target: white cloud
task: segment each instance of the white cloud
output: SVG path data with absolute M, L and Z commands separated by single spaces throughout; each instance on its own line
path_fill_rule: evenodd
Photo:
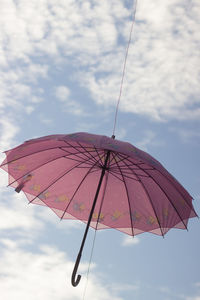
M 46 223 L 52 223 L 54 227 L 56 227 L 58 231 L 63 230 L 65 231 L 63 232 L 68 232 L 75 228 L 80 229 L 78 228 L 82 229 L 83 224 L 81 221 L 77 220 L 64 220 L 66 219 L 60 220 L 58 217 L 54 212 L 47 207 L 41 207 L 38 211 L 38 207 L 33 204 L 34 208 L 34 212 L 37 217 L 37 218 Z
M 34 103 L 39 103 L 43 101 L 43 98 L 36 96 L 32 96 L 31 98 L 31 102 Z M 42 92 L 40 89 L 40 94 Z
M 9 148 L 13 145 L 13 140 L 18 132 L 19 131 L 19 127 L 15 125 L 11 119 L 7 117 L 2 117 L 0 120 L 0 134 L 1 148 L 0 150 L 3 151 L 7 150 Z
M 76 52 L 80 52 L 80 44 L 82 54 L 89 54 L 97 56 L 102 52 L 110 50 L 116 44 L 117 34 L 113 12 L 116 12 L 117 18 L 121 19 L 128 13 L 121 3 L 116 6 L 116 2 L 112 0 L 108 2 L 104 1 L 95 1 L 93 5 L 88 2 L 81 3 L 74 1 L 69 1 L 65 2 L 58 0 L 57 2 L 44 0 L 42 1 L 35 1 L 30 3 L 23 0 L 17 2 L 19 3 L 3 1 L 1 8 L 2 15 L 1 20 L 1 31 L 3 44 L 5 44 L 9 54 L 8 59 L 12 60 L 17 58 L 29 60 L 29 55 L 35 53 L 45 53 L 49 55 L 57 55 L 60 48 L 64 48 L 67 55 Z
M 193 294 L 197 294 L 194 296 L 187 296 L 183 298 L 186 300 L 200 300 L 200 295 L 199 291 Z M 197 289 L 198 290 L 199 290 L 200 284 L 200 282 L 196 282 L 194 285 Z
M 117 139 L 122 140 L 126 137 L 127 133 L 127 130 L 124 128 L 119 128 L 117 131 Z
M 174 128 L 170 128 L 171 131 L 176 133 L 181 139 L 184 143 L 192 142 L 190 141 L 193 140 L 194 140 L 199 138 L 200 136 L 200 132 L 198 131 L 188 129 Z
M 200 11 L 199 2 L 193 1 L 189 14 L 185 13 L 190 5 L 189 1 L 172 0 L 165 2 L 143 0 L 139 2 L 134 32 L 133 34 L 134 40 L 130 48 L 122 98 L 120 106 L 122 110 L 142 114 L 146 114 L 152 118 L 160 121 L 174 118 L 182 120 L 187 119 L 198 119 L 200 115 L 200 111 L 194 107 L 199 101 L 200 88 L 198 83 L 200 74 L 199 59 L 198 51 L 200 42 L 197 36 L 200 27 L 198 15 Z M 83 80 L 92 93 L 94 100 L 98 103 L 114 105 L 114 99 L 117 99 L 117 87 L 119 87 L 121 76 L 120 74 L 122 63 L 116 65 L 116 60 L 120 61 L 123 54 L 113 50 L 113 52 L 106 55 L 107 59 L 110 63 L 105 65 L 103 70 L 110 70 L 107 74 L 103 73 L 99 73 L 99 66 L 91 70 L 86 76 L 82 76 Z M 106 62 L 105 56 L 102 62 Z M 126 26 L 127 31 L 126 34 L 128 37 L 128 30 Z
M 7 178 L 7 176 L 6 176 L 4 171 L 1 169 L 0 170 L 0 188 L 2 188 L 6 186 L 8 181 Z M 1 163 L 2 161 L 2 155 L 0 155 Z
M 152 143 L 153 139 L 154 141 L 155 136 L 154 132 L 150 131 L 146 132 L 146 133 L 144 137 L 141 141 L 137 142 L 137 147 L 141 148 L 142 150 L 147 151 L 147 146 Z
M 41 78 L 45 79 L 48 78 L 48 71 L 49 67 L 47 65 L 41 64 L 37 64 L 32 62 L 29 64 L 22 70 L 26 76 L 26 81 L 28 81 L 32 83 L 37 83 L 38 79 Z
M 54 125 L 52 124 L 54 123 L 53 119 L 49 118 L 47 118 L 44 114 L 40 114 L 39 116 L 40 122 L 48 126 Z
M 135 291 L 140 289 L 140 284 L 136 283 L 138 284 L 122 284 L 118 285 L 114 284 L 115 285 L 110 285 L 110 287 L 113 291 L 118 292 L 127 291 L 125 292 L 130 291 Z
M 64 103 L 65 109 L 67 111 L 74 115 L 85 115 L 85 113 L 81 105 L 76 101 L 71 99 L 70 93 L 70 89 L 68 87 L 64 86 L 58 86 L 55 90 L 55 94 L 58 99 L 62 102 Z
M 46 62 L 48 58 L 57 66 L 62 66 L 64 61 L 76 67 L 72 75 L 77 84 L 81 85 L 88 89 L 94 101 L 100 104 L 111 106 L 115 105 L 118 94 L 126 42 L 123 42 L 128 38 L 130 27 L 130 18 L 132 10 L 125 7 L 123 2 L 114 0 L 106 1 L 94 1 L 92 6 L 90 2 L 66 1 L 68 2 L 58 1 L 37 0 L 30 2 L 19 0 L 18 2 L 10 1 L 1 1 L 0 20 L 1 59 L 0 63 L 10 71 L 6 74 L 17 76 L 16 83 L 13 77 L 9 86 L 8 79 L 4 79 L 4 86 L 1 90 L 4 104 L 9 102 L 13 107 L 15 100 L 28 97 L 40 97 L 30 85 L 31 82 L 37 84 L 39 78 L 47 78 L 49 69 Z M 132 42 L 129 53 L 123 92 L 120 108 L 125 111 L 146 115 L 159 121 L 173 118 L 182 120 L 189 119 L 199 119 L 200 109 L 196 107 L 199 103 L 199 96 L 200 92 L 199 81 L 200 68 L 198 51 L 200 42 L 199 37 L 199 21 L 200 5 L 198 0 L 173 0 L 167 1 L 151 0 L 140 0 L 138 4 Z M 83 112 L 79 104 L 72 99 L 68 100 L 68 108 L 74 113 L 79 115 Z M 20 70 L 13 70 L 13 63 L 17 65 L 22 63 L 26 66 Z M 12 87 L 6 92 L 7 86 Z M 43 61 L 42 65 L 37 61 Z
M 74 264 L 64 253 L 55 248 L 47 246 L 40 246 L 40 252 L 36 253 L 29 252 L 22 249 L 15 242 L 7 240 L 2 240 L 5 248 L 1 251 L 0 266 L 0 277 L 1 275 L 0 287 L 1 297 L 6 300 L 17 299 L 25 300 L 26 299 L 50 300 L 55 298 L 59 300 L 66 299 L 82 299 L 85 280 L 84 275 L 78 287 L 75 288 L 71 286 L 70 279 Z M 113 295 L 109 288 L 104 287 L 97 276 L 90 274 L 87 289 L 87 299 L 106 300 L 119 300 L 122 298 Z M 81 273 L 87 271 L 87 263 L 81 263 L 79 270 Z
M 33 112 L 35 108 L 33 106 L 29 105 L 27 106 L 26 106 L 25 110 L 28 115 L 29 115 Z
M 143 138 L 140 140 L 136 142 L 136 146 L 144 151 L 148 151 L 149 146 L 154 146 L 159 147 L 157 146 L 162 146 L 164 145 L 164 141 L 163 141 L 159 139 L 159 141 L 156 137 L 156 135 L 153 131 L 149 130 L 148 130 L 143 133 Z
M 1 153 L 6 150 L 7 150 L 12 147 L 15 142 L 14 140 L 15 140 L 16 135 L 19 131 L 19 127 L 14 124 L 12 119 L 9 118 L 5 116 L 2 116 L 0 119 L 0 164 L 5 158 L 5 154 Z M 1 188 L 7 185 L 7 177 L 5 173 L 1 168 L 0 171 L 0 186 Z
M 41 211 L 39 207 L 35 207 L 31 205 L 28 207 L 28 203 L 23 194 L 12 194 L 7 191 L 6 192 L 2 190 L 0 196 L 1 194 L 1 199 L 0 206 L 1 214 L 0 229 L 2 233 L 6 230 L 12 234 L 12 230 L 16 234 L 21 237 L 25 237 L 29 240 L 32 241 L 34 237 L 41 233 L 44 228 L 44 220 L 40 216 Z
M 53 224 L 53 226 L 57 228 L 58 231 L 63 230 L 68 233 L 75 228 L 82 228 L 82 222 L 74 220 L 64 220 L 61 222 L 55 213 L 49 208 L 44 206 L 40 206 L 32 204 L 28 205 L 28 201 L 23 193 L 16 193 L 12 188 L 10 192 L 8 187 L 6 188 L 7 183 L 7 179 L 4 172 L 1 170 L 0 175 L 1 177 L 0 205 L 1 216 L 0 223 L 0 230 L 2 233 L 7 232 L 7 234 L 15 235 L 20 236 L 20 239 L 24 237 L 31 242 L 41 234 L 46 229 L 47 229 L 49 224 Z
M 128 246 L 137 245 L 140 241 L 140 239 L 139 238 L 135 236 L 136 237 L 130 236 L 126 235 L 128 236 L 124 236 L 122 243 L 122 246 Z
M 97 122 L 95 123 L 91 121 L 92 122 L 87 122 L 87 121 L 85 122 L 81 120 L 77 122 L 75 127 L 75 131 L 80 132 L 88 132 L 95 131 L 96 128 L 97 130 L 98 124 Z
M 2 116 L 6 114 L 11 119 L 10 123 L 15 124 L 17 118 L 25 112 L 25 113 L 29 114 L 34 111 L 36 105 L 42 101 L 42 96 L 41 98 L 42 90 L 31 83 L 35 80 L 36 81 L 40 78 L 41 74 L 39 71 L 37 75 L 33 75 L 28 69 L 31 68 L 31 64 L 26 68 L 18 68 L 12 67 L 14 68 L 3 70 L 5 71 L 0 71 L 0 107 L 1 111 L 0 112 Z M 35 76 L 35 79 L 32 79 L 32 76 Z
M 61 101 L 65 102 L 67 99 L 68 101 L 68 99 L 70 95 L 70 89 L 68 87 L 64 86 L 60 86 L 56 88 L 55 93 L 56 97 Z

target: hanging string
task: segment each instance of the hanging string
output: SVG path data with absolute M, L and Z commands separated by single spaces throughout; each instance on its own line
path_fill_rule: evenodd
M 120 87 L 119 95 L 116 107 L 114 123 L 113 132 L 113 137 L 115 134 L 116 125 L 117 119 L 118 111 L 122 93 L 123 85 L 125 75 L 127 59 L 130 45 L 132 37 L 133 29 L 135 23 L 135 19 L 137 4 L 137 0 L 134 0 L 133 11 L 133 18 L 131 26 L 131 30 L 130 31 L 128 43 L 125 55 L 123 69 L 122 76 L 121 80 Z
M 89 263 L 86 277 L 86 283 L 84 289 L 83 296 L 83 300 L 85 299 L 86 292 L 88 283 L 90 269 L 93 255 L 95 243 L 96 238 L 96 234 L 97 230 L 95 228 L 95 232 L 93 240 L 92 249 L 91 251 Z
M 119 106 L 120 101 L 121 99 L 123 84 L 125 75 L 127 59 L 130 45 L 132 37 L 133 29 L 135 21 L 136 10 L 137 6 L 137 0 L 134 0 L 133 11 L 133 18 L 131 26 L 127 48 L 126 50 L 124 62 L 122 76 L 121 80 L 120 87 L 119 95 L 116 107 L 114 123 L 113 131 L 113 135 L 112 136 L 114 137 L 116 127 L 117 117 Z M 93 241 L 92 248 L 90 256 L 88 268 L 86 278 L 86 283 L 84 289 L 83 296 L 83 300 L 85 299 L 86 292 L 88 283 L 90 269 L 93 255 L 96 237 L 97 229 L 97 227 L 96 227 L 94 236 Z M 97 223 L 98 225 L 98 220 Z M 98 217 L 99 219 L 99 216 Z
M 95 243 L 97 230 L 101 214 L 103 203 L 103 201 L 101 201 L 101 203 L 99 211 L 97 220 L 96 225 L 95 232 L 93 240 L 92 248 L 89 262 L 87 273 L 86 279 L 86 283 L 84 288 L 83 299 L 84 300 L 85 298 L 88 282 L 89 275 L 91 263 L 93 255 Z M 105 194 L 108 181 L 108 177 L 109 173 L 108 172 L 105 174 L 106 178 L 105 183 L 103 191 L 102 199 L 104 199 Z M 110 160 L 109 158 L 109 162 L 110 164 Z

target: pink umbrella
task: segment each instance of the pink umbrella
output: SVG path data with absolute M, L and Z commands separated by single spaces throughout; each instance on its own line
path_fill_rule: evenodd
M 187 229 L 188 219 L 197 216 L 192 204 L 192 198 L 189 194 L 171 174 L 154 158 L 129 143 L 116 140 L 114 136 L 109 137 L 84 133 L 76 133 L 65 135 L 53 135 L 30 140 L 19 146 L 6 152 L 6 158 L 0 167 L 9 173 L 9 185 L 15 188 L 16 192 L 23 191 L 30 203 L 45 205 L 52 209 L 61 219 L 77 219 L 87 223 L 81 246 L 77 258 L 72 276 L 72 285 L 75 286 L 79 283 L 81 276 L 76 277 L 77 271 L 88 230 L 90 226 L 96 229 L 114 228 L 133 236 L 144 232 L 148 232 L 163 236 L 172 228 Z

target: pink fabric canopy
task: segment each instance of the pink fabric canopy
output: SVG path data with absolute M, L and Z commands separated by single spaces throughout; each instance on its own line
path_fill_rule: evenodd
M 192 203 L 192 198 L 189 194 L 171 174 L 156 160 L 151 156 L 128 143 L 104 136 L 82 133 L 62 135 L 54 135 L 30 140 L 19 146 L 6 152 L 6 158 L 0 167 L 9 173 L 9 183 L 18 193 L 21 189 L 28 198 L 29 202 L 49 206 L 61 219 L 78 219 L 87 223 L 103 167 L 106 173 L 103 178 L 97 201 L 95 206 L 90 225 L 97 229 L 114 228 L 131 235 L 136 235 L 144 232 L 148 232 L 163 235 L 171 228 L 187 229 L 188 219 L 196 216 Z M 109 156 L 106 167 L 104 165 L 106 156 L 109 151 Z

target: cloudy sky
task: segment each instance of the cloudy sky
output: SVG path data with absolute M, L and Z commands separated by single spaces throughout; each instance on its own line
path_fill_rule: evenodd
M 2 152 L 31 138 L 60 133 L 68 133 L 83 131 L 111 136 L 113 128 L 115 110 L 119 93 L 123 63 L 133 16 L 134 1 L 128 0 L 0 0 L 0 151 Z M 153 155 L 181 182 L 194 198 L 194 207 L 200 216 L 200 174 L 199 170 L 200 130 L 200 4 L 199 0 L 138 0 L 134 27 L 129 52 L 116 129 L 116 138 L 130 142 Z M 74 221 L 60 221 L 55 214 L 46 208 L 30 205 L 23 194 L 17 194 L 10 188 L 6 188 L 7 178 L 5 172 L 1 171 L 0 190 L 0 293 L 3 300 L 44 300 L 83 299 L 86 277 L 94 232 L 90 232 L 80 269 L 83 276 L 81 283 L 77 288 L 71 287 L 70 278 L 84 229 L 84 225 Z M 199 255 L 200 251 L 199 230 L 199 221 L 196 217 L 189 222 L 189 231 L 171 230 L 164 239 L 150 234 L 143 234 L 133 239 L 114 230 L 97 231 L 93 258 L 85 298 L 89 300 L 126 300 L 131 299 L 200 300 L 200 292 Z M 4 153 L 0 157 L 3 161 Z

